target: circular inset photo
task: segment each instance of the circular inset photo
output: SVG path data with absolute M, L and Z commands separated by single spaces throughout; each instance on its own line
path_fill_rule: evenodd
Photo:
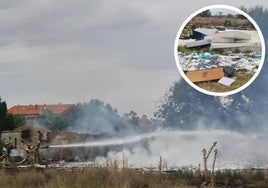
M 194 88 L 206 94 L 220 96 L 227 96 L 238 92 L 244 89 L 252 83 L 259 73 L 264 62 L 265 52 L 265 46 L 263 36 L 259 27 L 253 19 L 248 14 L 237 8 L 225 5 L 214 5 L 200 9 L 187 18 L 180 28 L 177 34 L 174 47 L 174 55 L 178 69 L 182 77 Z

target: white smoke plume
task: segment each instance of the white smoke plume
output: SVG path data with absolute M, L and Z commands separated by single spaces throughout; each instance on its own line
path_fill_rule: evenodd
M 264 134 L 258 133 L 240 133 L 232 131 L 220 130 L 210 130 L 182 131 L 178 130 L 168 131 L 159 130 L 153 133 L 142 134 L 134 136 L 130 136 L 123 138 L 116 138 L 109 140 L 109 139 L 84 143 L 84 147 L 94 147 L 118 145 L 122 145 L 122 150 L 119 151 L 111 149 L 108 153 L 107 157 L 114 160 L 118 160 L 118 164 L 120 165 L 124 159 L 127 159 L 129 167 L 135 167 L 139 168 L 146 167 L 158 167 L 160 155 L 165 162 L 166 168 L 189 166 L 197 167 L 200 163 L 202 166 L 202 149 L 204 148 L 209 149 L 214 141 L 219 142 L 216 146 L 218 153 L 216 165 L 216 168 L 234 168 L 257 167 L 265 167 L 268 160 L 268 151 L 264 150 L 262 146 L 266 145 L 268 141 Z M 107 158 L 98 156 L 94 161 L 98 164 L 105 164 Z M 78 144 L 70 144 L 63 147 L 82 147 Z M 128 147 L 130 143 L 136 143 L 130 148 Z M 211 160 L 213 157 L 211 154 Z
M 159 135 L 148 140 L 149 151 L 143 147 L 136 147 L 132 150 L 124 149 L 119 152 L 109 151 L 108 157 L 121 160 L 123 155 L 127 158 L 130 166 L 142 167 L 149 166 L 157 167 L 161 155 L 166 162 L 168 167 L 198 166 L 198 164 L 202 164 L 202 149 L 205 148 L 209 149 L 214 141 L 218 141 L 216 148 L 218 148 L 218 154 L 216 166 L 218 168 L 239 168 L 265 166 L 268 160 L 268 151 L 264 150 L 262 146 L 266 145 L 268 140 L 264 134 L 245 134 L 222 130 L 205 130 L 201 131 L 178 131 L 162 132 L 163 134 L 159 133 Z M 97 162 L 102 158 L 96 158 Z

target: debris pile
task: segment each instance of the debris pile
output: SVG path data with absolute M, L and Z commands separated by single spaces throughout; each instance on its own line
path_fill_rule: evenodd
M 179 45 L 180 46 L 184 46 L 187 48 L 196 48 L 196 47 L 200 48 L 209 46 L 211 50 L 212 49 L 221 49 L 225 51 L 238 49 L 242 52 L 245 52 L 251 50 L 257 52 L 257 51 L 261 51 L 261 41 L 258 32 L 255 30 L 240 30 L 230 29 L 222 31 L 221 30 L 205 28 L 200 28 L 192 29 L 190 33 L 192 33 L 192 35 L 184 35 L 186 31 L 187 34 L 188 33 L 190 32 L 187 32 L 187 28 L 185 28 L 180 38 Z
M 247 56 L 246 57 L 245 53 L 235 53 L 227 55 L 212 55 L 212 54 L 208 52 L 199 54 L 195 52 L 192 53 L 188 55 L 181 53 L 179 53 L 179 61 L 184 72 L 185 71 L 192 71 L 201 70 L 220 67 L 230 67 L 228 68 L 224 68 L 224 70 L 228 70 L 229 72 L 233 72 L 232 70 L 246 69 L 247 71 L 251 72 L 255 72 L 257 69 L 260 63 L 260 56 L 259 54 Z

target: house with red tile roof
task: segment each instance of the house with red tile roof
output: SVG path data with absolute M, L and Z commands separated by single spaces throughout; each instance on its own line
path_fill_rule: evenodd
M 32 121 L 38 117 L 38 115 L 41 115 L 44 110 L 50 110 L 52 113 L 57 114 L 62 114 L 67 112 L 72 109 L 75 105 L 73 104 L 64 104 L 58 103 L 60 104 L 45 104 L 41 105 L 37 104 L 33 105 L 16 105 L 8 109 L 8 113 L 15 115 L 19 115 L 25 117 L 25 120 L 29 122 L 30 121 Z

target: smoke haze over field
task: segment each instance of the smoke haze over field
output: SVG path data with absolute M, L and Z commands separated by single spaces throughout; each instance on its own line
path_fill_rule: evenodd
M 264 150 L 260 145 L 264 145 L 268 140 L 264 133 L 254 134 L 256 133 L 249 133 L 245 134 L 223 130 L 207 130 L 185 131 L 168 131 L 160 130 L 155 132 L 119 138 L 99 140 L 75 144 L 71 144 L 63 145 L 63 147 L 102 147 L 106 146 L 112 148 L 117 145 L 127 144 L 128 146 L 123 145 L 120 151 L 111 149 L 108 153 L 108 159 L 117 160 L 118 164 L 122 165 L 123 158 L 127 160 L 129 167 L 157 167 L 160 156 L 166 161 L 169 168 L 176 167 L 190 166 L 197 167 L 199 163 L 202 165 L 202 154 L 201 152 L 203 148 L 209 149 L 214 141 L 218 141 L 216 147 L 218 150 L 216 168 L 234 168 L 257 167 L 267 167 L 268 155 L 268 151 Z M 106 158 L 100 157 L 100 156 L 95 159 L 96 164 L 105 164 Z M 129 146 L 131 143 L 135 144 L 130 149 Z M 53 147 L 62 147 L 62 145 L 50 146 Z M 210 158 L 211 160 L 213 157 L 213 152 Z M 208 162 L 211 164 L 212 160 Z

